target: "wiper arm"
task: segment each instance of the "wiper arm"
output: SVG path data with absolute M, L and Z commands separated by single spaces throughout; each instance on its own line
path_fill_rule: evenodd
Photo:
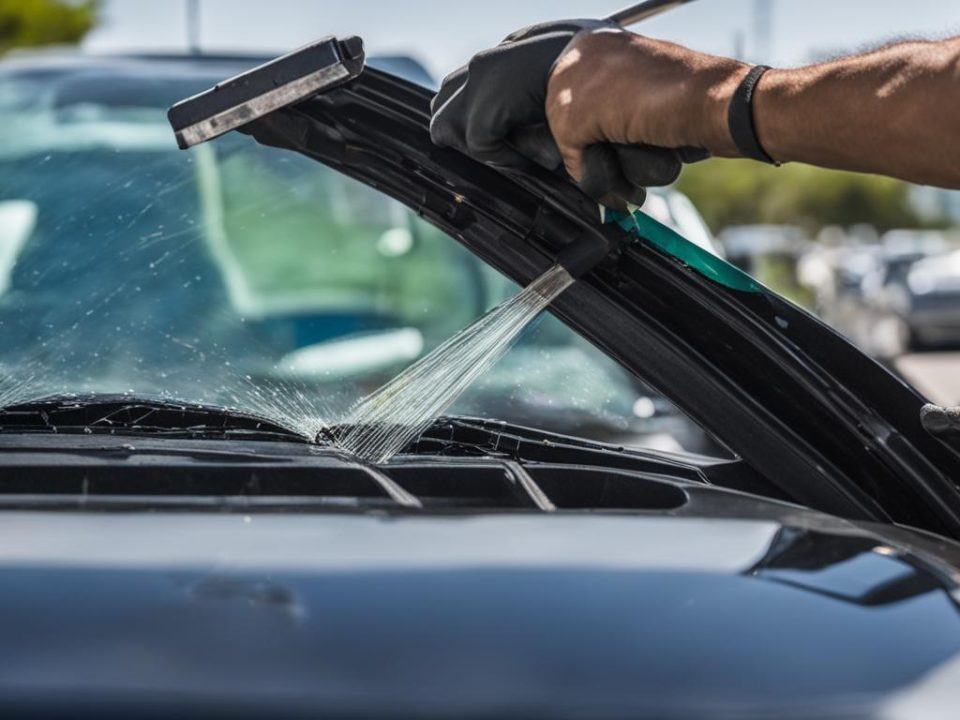
M 252 440 L 278 440 L 308 442 L 302 435 L 273 421 L 223 408 L 152 398 L 148 399 L 121 395 L 89 395 L 85 396 L 57 396 L 15 405 L 0 409 L 0 433 L 70 433 L 169 436 L 173 437 L 209 439 L 242 437 Z

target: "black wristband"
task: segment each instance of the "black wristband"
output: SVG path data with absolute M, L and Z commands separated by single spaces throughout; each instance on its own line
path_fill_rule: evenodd
M 754 121 L 753 102 L 755 88 L 762 77 L 771 67 L 763 65 L 759 65 L 752 68 L 743 80 L 735 92 L 731 100 L 728 116 L 729 129 L 733 140 L 740 153 L 745 157 L 775 165 L 780 165 L 763 148 L 758 138 Z

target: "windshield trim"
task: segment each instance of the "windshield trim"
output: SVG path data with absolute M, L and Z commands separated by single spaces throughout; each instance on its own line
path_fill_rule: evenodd
M 507 176 L 453 151 L 436 149 L 429 139 L 430 92 L 381 72 L 367 70 L 355 82 L 281 113 L 300 132 L 296 135 L 249 127 L 261 142 L 291 148 L 399 199 L 523 286 L 547 269 L 563 240 L 600 233 L 611 246 L 626 242 L 626 248 L 581 279 L 553 304 L 554 314 L 635 375 L 649 383 L 796 501 L 842 516 L 909 524 L 960 538 L 960 495 L 951 478 L 960 476 L 960 457 L 922 431 L 918 420 L 922 397 L 812 316 L 768 290 L 745 292 L 718 285 L 643 239 L 632 243 L 620 227 L 598 225 L 597 207 L 572 185 L 544 172 Z

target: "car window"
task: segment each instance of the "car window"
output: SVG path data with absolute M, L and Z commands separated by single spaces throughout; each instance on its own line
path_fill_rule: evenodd
M 236 136 L 196 149 L 200 174 L 216 191 L 207 194 L 208 239 L 223 242 L 221 263 L 235 263 L 240 270 L 237 288 L 230 293 L 236 308 L 246 314 L 277 316 L 286 313 L 331 313 L 358 318 L 358 329 L 379 329 L 406 326 L 418 328 L 434 341 L 454 333 L 484 310 L 490 294 L 488 273 L 435 228 L 417 219 L 403 205 L 362 184 L 351 181 L 299 155 L 257 145 L 248 138 Z
M 57 73 L 0 76 L 0 120 L 29 134 L 22 143 L 0 142 L 0 389 L 2 404 L 58 393 L 137 393 L 229 406 L 270 417 L 308 434 L 339 418 L 355 402 L 519 288 L 414 213 L 380 193 L 297 154 L 261 146 L 237 133 L 184 153 L 176 149 L 164 115 L 168 102 L 212 84 L 220 75 L 150 80 L 148 84 L 112 81 L 109 74 L 67 69 Z M 500 419 L 525 425 L 629 445 L 711 452 L 718 446 L 667 402 L 549 315 L 532 325 L 506 357 L 459 400 L 450 412 Z

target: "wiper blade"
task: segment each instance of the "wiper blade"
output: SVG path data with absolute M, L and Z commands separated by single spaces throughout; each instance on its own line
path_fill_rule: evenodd
M 401 460 L 415 456 L 468 457 L 483 457 L 525 462 L 581 464 L 640 471 L 667 465 L 679 472 L 692 466 L 691 461 L 706 464 L 722 464 L 727 461 L 686 453 L 682 456 L 651 450 L 635 449 L 512 424 L 504 421 L 460 416 L 440 416 L 420 435 L 411 441 L 396 457 Z M 336 425 L 322 430 L 317 440 L 321 444 L 335 444 L 344 427 Z M 693 470 L 689 475 L 691 479 L 700 479 L 700 474 Z
M 261 440 L 308 441 L 301 434 L 267 419 L 223 408 L 161 399 L 132 397 L 124 395 L 84 395 L 50 397 L 0 409 L 0 433 L 73 433 L 123 435 L 143 435 L 211 439 L 219 438 Z

